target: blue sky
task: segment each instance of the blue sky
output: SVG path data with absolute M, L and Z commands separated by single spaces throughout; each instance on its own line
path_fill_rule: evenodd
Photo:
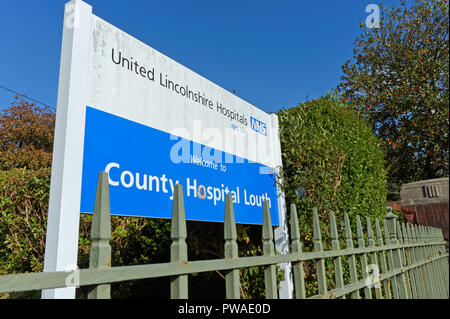
M 275 112 L 283 107 L 288 108 L 296 105 L 307 98 L 321 97 L 337 86 L 342 75 L 341 65 L 352 56 L 353 44 L 360 32 L 359 23 L 367 18 L 366 5 L 379 2 L 374 0 L 316 1 L 255 1 L 251 0 L 199 1 L 86 0 L 93 8 L 93 13 L 226 89 L 230 91 L 235 90 L 237 95 L 267 112 Z M 51 106 L 56 107 L 63 15 L 65 0 L 15 1 L 3 0 L 0 5 L 0 85 L 28 95 Z M 14 97 L 12 93 L 0 89 L 0 109 L 9 106 Z M 384 5 L 388 7 L 400 0 L 385 0 Z

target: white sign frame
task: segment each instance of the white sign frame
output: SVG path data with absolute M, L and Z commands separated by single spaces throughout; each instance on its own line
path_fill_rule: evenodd
M 85 117 L 87 97 L 88 62 L 91 37 L 92 7 L 81 0 L 73 0 L 65 4 L 65 9 L 58 90 L 58 94 L 51 180 L 45 255 L 44 266 L 44 272 L 63 271 L 71 271 L 77 267 L 77 260 L 81 194 L 85 123 Z M 289 253 L 289 245 L 284 195 L 278 186 L 278 205 L 280 226 L 275 229 L 275 247 L 281 253 Z M 75 287 L 62 288 L 42 290 L 42 299 L 75 299 Z M 286 280 L 281 281 L 280 298 L 292 298 L 293 292 L 292 274 L 290 264 L 279 264 L 285 270 Z M 278 168 L 282 166 L 279 136 L 277 134 L 273 140 L 278 156 L 273 160 Z M 272 113 L 272 126 L 278 130 L 278 116 Z

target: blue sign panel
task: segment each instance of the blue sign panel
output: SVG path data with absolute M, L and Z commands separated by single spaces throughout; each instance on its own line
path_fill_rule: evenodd
M 234 156 L 182 138 L 174 138 L 171 134 L 101 111 L 87 106 L 86 113 L 81 202 L 81 213 L 93 213 L 98 172 L 106 170 L 109 174 L 111 214 L 117 215 L 162 218 L 171 218 L 174 186 L 178 183 L 183 186 L 186 214 L 187 220 L 224 222 L 224 200 L 227 193 L 232 193 L 236 223 L 262 224 L 262 205 L 264 200 L 268 200 L 270 205 L 272 225 L 279 225 L 279 220 L 275 176 L 266 172 L 273 172 L 269 167 Z M 222 161 L 216 161 L 203 155 L 220 152 Z

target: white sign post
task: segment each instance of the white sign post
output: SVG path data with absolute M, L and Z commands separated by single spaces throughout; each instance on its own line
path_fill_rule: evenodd
M 232 193 L 237 223 L 262 224 L 262 200 L 269 201 L 275 232 L 276 249 L 282 253 L 288 252 L 288 236 L 284 196 L 276 182 L 276 170 L 282 165 L 277 116 L 266 113 L 92 14 L 92 7 L 79 0 L 73 0 L 66 4 L 63 35 L 49 210 L 44 271 L 68 271 L 76 268 L 79 225 L 79 213 L 93 213 L 96 179 L 99 172 L 105 170 L 109 173 L 111 213 L 116 215 L 161 218 L 170 218 L 174 184 L 181 183 L 185 193 L 186 219 L 222 222 L 225 194 Z M 75 298 L 75 287 L 43 291 L 42 298 Z M 289 264 L 282 264 L 288 278 L 281 283 L 280 298 L 291 298 L 293 289 Z
M 75 0 L 66 4 L 65 10 L 58 90 L 57 106 L 50 193 L 45 255 L 44 266 L 44 272 L 65 271 L 72 269 L 77 263 L 82 168 L 84 133 L 85 110 L 87 91 L 88 62 L 92 14 L 92 7 L 82 1 Z M 75 297 L 75 287 L 42 291 L 42 298 L 71 299 Z

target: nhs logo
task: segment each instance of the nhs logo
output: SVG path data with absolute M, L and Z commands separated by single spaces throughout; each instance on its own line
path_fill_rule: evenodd
M 267 131 L 266 124 L 252 117 L 250 117 L 250 125 L 253 130 L 259 133 L 267 136 Z

